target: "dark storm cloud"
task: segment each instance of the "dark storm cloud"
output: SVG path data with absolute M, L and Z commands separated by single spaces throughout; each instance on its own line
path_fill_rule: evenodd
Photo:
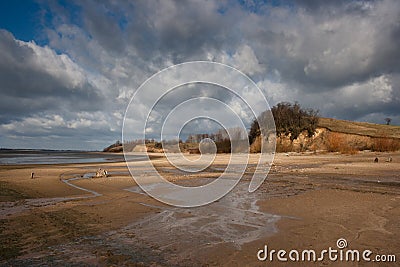
M 349 4 L 349 1 L 347 0 L 324 1 L 318 0 L 296 0 L 292 1 L 286 0 L 288 1 L 283 1 L 287 4 L 290 4 L 298 6 L 298 7 L 308 9 L 306 10 L 314 12 L 319 11 L 326 11 L 327 9 L 341 7 L 345 6 Z M 355 3 L 357 2 L 356 0 Z
M 347 84 L 364 80 L 394 70 L 398 71 L 400 63 L 396 59 L 400 53 L 396 46 L 399 37 L 398 6 L 395 2 L 333 1 L 325 5 L 314 1 L 296 5 L 267 6 L 264 13 L 252 13 L 237 4 L 229 5 L 225 4 L 225 11 L 221 13 L 221 4 L 214 2 L 143 1 L 130 4 L 101 3 L 85 1 L 82 7 L 82 14 L 87 36 L 90 36 L 110 54 L 125 52 L 131 51 L 132 59 L 144 65 L 155 64 L 161 67 L 165 67 L 165 61 L 176 63 L 197 59 L 210 59 L 221 61 L 220 55 L 226 53 L 228 56 L 234 54 L 241 45 L 246 44 L 252 48 L 260 63 L 265 63 L 277 69 L 285 80 L 310 91 L 331 90 Z
M 43 111 L 56 110 L 78 110 L 82 111 L 86 110 L 93 111 L 98 109 L 100 105 L 89 105 L 90 102 L 102 104 L 105 100 L 94 87 L 86 81 L 84 77 L 75 66 L 73 62 L 56 54 L 48 49 L 39 47 L 33 43 L 26 43 L 15 40 L 12 34 L 4 30 L 0 30 L 0 119 L 2 122 L 15 120 L 25 116 L 33 115 Z
M 125 23 L 125 18 L 123 14 L 123 10 L 114 3 L 103 3 L 99 2 L 94 5 L 87 1 L 82 1 L 82 8 L 81 12 L 85 13 L 84 14 L 83 19 L 83 25 L 93 39 L 97 40 L 99 44 L 109 51 L 119 53 L 123 52 L 127 43 L 122 41 L 124 37 L 122 31 L 123 23 Z
M 399 50 L 394 48 L 398 42 L 398 18 L 400 13 L 398 4 L 392 1 L 360 2 L 356 1 L 343 3 L 332 1 L 325 8 L 305 10 L 300 7 L 289 9 L 275 7 L 276 12 L 265 18 L 251 17 L 247 25 L 257 25 L 253 27 L 247 26 L 244 31 L 253 44 L 258 57 L 267 58 L 270 64 L 279 71 L 283 79 L 287 82 L 293 82 L 293 85 L 310 91 L 333 90 L 338 87 L 368 79 L 385 73 L 399 70 L 400 62 L 396 59 L 399 55 Z M 364 12 L 355 12 L 355 6 Z M 285 20 L 284 24 L 279 20 Z
M 162 1 L 138 1 L 130 3 L 121 3 L 117 5 L 113 2 L 101 2 L 85 1 L 80 5 L 83 18 L 83 26 L 89 36 L 95 39 L 99 44 L 113 53 L 125 51 L 127 46 L 134 49 L 140 56 L 153 61 L 152 57 L 171 57 L 174 63 L 185 61 L 189 58 L 194 57 L 203 58 L 204 53 L 212 49 L 218 50 L 225 49 L 238 41 L 241 35 L 229 28 L 235 24 L 235 17 L 228 14 L 222 15 L 219 11 L 225 4 L 212 1 L 199 2 L 195 1 L 190 2 Z

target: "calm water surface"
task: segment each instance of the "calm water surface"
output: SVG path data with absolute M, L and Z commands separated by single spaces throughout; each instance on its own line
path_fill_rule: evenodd
M 124 161 L 123 154 L 112 154 L 97 152 L 73 151 L 64 151 L 42 150 L 0 150 L 0 165 L 10 165 L 33 164 L 57 164 L 80 163 L 96 163 L 115 162 Z M 143 160 L 146 158 L 141 156 L 137 156 L 136 159 L 134 156 L 133 160 Z

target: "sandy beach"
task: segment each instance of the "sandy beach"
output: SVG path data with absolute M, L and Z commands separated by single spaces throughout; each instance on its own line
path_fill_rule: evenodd
M 209 205 L 197 208 L 179 208 L 166 205 L 155 200 L 143 193 L 129 174 L 125 162 L 52 165 L 0 165 L 0 215 L 1 265 L 26 266 L 52 265 L 87 266 L 284 266 L 289 263 L 276 261 L 259 261 L 256 253 L 266 245 L 271 249 L 299 250 L 310 249 L 320 251 L 329 247 L 336 248 L 336 241 L 341 238 L 346 239 L 348 248 L 361 250 L 370 249 L 374 254 L 397 255 L 397 263 L 400 259 L 400 153 L 361 152 L 355 155 L 302 153 L 277 154 L 268 178 L 255 193 L 247 193 L 247 187 L 258 155 L 251 155 L 250 164 L 243 179 L 233 191 L 223 198 Z M 180 184 L 192 184 L 216 178 L 229 159 L 228 155 L 218 155 L 212 168 L 198 175 L 183 175 L 173 170 L 164 157 L 152 160 L 159 171 L 170 180 Z M 320 262 L 296 262 L 296 266 L 397 266 L 392 262 L 334 262 L 327 259 Z M 107 169 L 110 174 L 108 178 L 89 178 L 99 168 Z M 31 180 L 31 172 L 35 172 L 35 178 Z M 388 157 L 392 157 L 392 162 L 385 162 Z M 375 157 L 379 157 L 379 163 L 374 163 Z

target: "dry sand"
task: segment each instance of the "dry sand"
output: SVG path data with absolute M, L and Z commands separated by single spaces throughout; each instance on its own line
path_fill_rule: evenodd
M 11 166 L 0 166 L 0 219 L 0 265 L 29 266 L 41 265 L 82 266 L 190 266 L 284 266 L 288 263 L 257 261 L 257 251 L 267 245 L 270 250 L 313 249 L 318 252 L 329 247 L 336 248 L 336 239 L 345 238 L 350 249 L 370 249 L 375 254 L 393 254 L 397 256 L 397 263 L 385 263 L 380 266 L 396 266 L 400 260 L 400 153 L 391 153 L 392 162 L 384 162 L 390 154 L 384 153 L 363 152 L 355 155 L 297 153 L 277 154 L 268 178 L 256 192 L 251 194 L 246 192 L 253 165 L 249 166 L 247 174 L 234 191 L 219 201 L 200 208 L 184 209 L 165 205 L 142 193 L 128 174 L 125 163 Z M 227 155 L 217 155 L 216 168 L 200 175 L 183 175 L 172 171 L 165 159 L 153 160 L 160 170 L 169 180 L 188 185 L 196 180 L 215 178 L 228 160 Z M 373 262 L 332 262 L 327 260 L 320 263 L 300 262 L 296 266 L 378 266 Z M 99 168 L 105 168 L 112 174 L 109 178 L 85 178 Z M 377 163 L 372 162 L 377 155 L 381 160 Z M 31 171 L 35 172 L 35 179 L 30 178 Z M 252 155 L 251 162 L 255 162 L 257 155 Z

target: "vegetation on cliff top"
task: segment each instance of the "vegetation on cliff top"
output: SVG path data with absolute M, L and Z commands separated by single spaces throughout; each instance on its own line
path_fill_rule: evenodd
M 271 108 L 271 111 L 265 111 L 252 123 L 249 134 L 249 140 L 251 145 L 255 140 L 261 133 L 259 125 L 259 122 L 263 123 L 270 114 L 272 113 L 275 123 L 276 133 L 279 138 L 281 135 L 290 136 L 290 140 L 297 139 L 302 132 L 306 131 L 309 137 L 313 136 L 316 130 L 318 123 L 319 118 L 318 115 L 318 111 L 311 109 L 306 109 L 302 108 L 297 102 L 293 104 L 286 102 L 282 102 Z

